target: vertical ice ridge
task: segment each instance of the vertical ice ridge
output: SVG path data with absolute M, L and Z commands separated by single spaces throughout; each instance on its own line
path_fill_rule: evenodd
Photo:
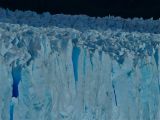
M 12 102 L 10 105 L 10 120 L 13 120 L 14 115 L 13 117 L 14 113 L 14 104 Z
M 154 60 L 155 58 L 156 66 L 159 73 L 159 50 L 159 49 L 158 47 L 155 51 L 154 56 Z M 158 73 L 158 77 L 157 75 L 158 79 L 158 84 L 159 92 L 160 94 L 160 83 L 159 78 L 160 80 L 159 75 Z
M 9 110 L 10 114 L 10 120 L 14 120 L 14 117 L 15 107 L 17 103 L 17 98 L 13 97 L 12 98 L 10 104 L 10 112 Z
M 72 55 L 72 61 L 74 73 L 75 82 L 79 81 L 78 80 L 78 63 L 79 59 L 78 61 L 80 53 L 80 48 L 76 47 L 78 46 L 73 46 Z
M 87 52 L 85 48 L 84 47 L 84 52 L 83 65 L 83 73 L 85 77 L 86 74 L 86 52 Z
M 102 63 L 102 51 L 99 51 L 99 59 Z
M 94 68 L 93 63 L 93 56 L 94 55 L 90 54 L 90 62 L 92 69 L 93 72 L 93 66 Z
M 113 94 L 114 94 L 114 101 L 115 101 L 115 105 L 117 106 L 117 95 L 116 96 L 115 83 L 114 83 L 114 80 L 112 79 L 112 89 L 113 89 Z M 113 75 L 114 75 L 114 69 L 113 69 L 113 65 L 112 64 L 111 73 L 112 73 L 112 76 L 111 77 L 113 78 Z M 113 63 L 112 63 L 113 64 Z
M 158 64 L 159 58 L 158 53 L 159 55 L 158 51 L 158 47 L 155 51 L 155 52 L 154 56 L 157 67 L 158 69 L 159 62 Z
M 117 98 L 115 88 L 114 83 L 112 81 L 112 86 L 114 94 L 115 104 L 117 107 Z

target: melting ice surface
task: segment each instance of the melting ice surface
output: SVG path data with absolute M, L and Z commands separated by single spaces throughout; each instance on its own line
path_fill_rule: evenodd
M 50 15 L 47 13 L 39 15 L 29 11 L 25 12 L 18 11 L 12 12 L 8 10 L 0 9 L 0 95 L 0 120 L 160 120 L 160 74 L 159 76 L 160 49 L 159 45 L 160 41 L 160 25 L 159 21 L 135 19 L 131 20 L 125 20 L 121 18 L 109 17 L 95 19 L 85 16 L 76 16 Z

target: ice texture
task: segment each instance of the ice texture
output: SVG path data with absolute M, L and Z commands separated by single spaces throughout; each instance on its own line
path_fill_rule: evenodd
M 160 21 L 137 19 L 123 19 L 119 17 L 114 17 L 110 16 L 102 18 L 96 18 L 88 17 L 83 15 L 79 16 L 61 15 L 50 15 L 48 12 L 40 15 L 30 11 L 24 12 L 18 10 L 13 12 L 8 10 L 0 9 L 0 120 L 160 120 L 160 64 Z

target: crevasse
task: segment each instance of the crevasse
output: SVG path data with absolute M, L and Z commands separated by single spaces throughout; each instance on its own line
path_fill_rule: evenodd
M 0 91 L 0 120 L 85 120 L 160 120 L 160 84 L 159 65 L 160 49 L 159 45 L 160 41 L 159 29 L 155 29 L 151 32 L 151 28 L 147 31 L 145 27 L 137 30 L 136 29 L 133 24 L 136 21 L 145 25 L 151 26 L 156 24 L 160 25 L 157 21 L 149 20 L 147 21 L 138 19 L 126 21 L 120 18 L 109 18 L 95 19 L 96 23 L 92 30 L 92 26 L 86 27 L 86 24 L 92 23 L 93 18 L 87 17 L 88 22 L 80 23 L 82 26 L 79 25 L 79 30 L 76 26 L 78 22 L 73 27 L 75 16 L 54 15 L 54 20 L 60 20 L 63 18 L 70 20 L 72 24 L 68 28 L 60 25 L 48 25 L 53 22 L 49 22 L 53 16 L 48 14 L 40 15 L 30 12 L 23 12 L 17 11 L 13 12 L 1 9 L 0 20 Z M 102 29 L 100 21 L 107 19 L 110 24 L 104 29 Z M 37 18 L 29 24 L 24 18 L 28 15 L 32 16 L 30 18 Z M 36 21 L 40 19 L 49 20 L 44 22 L 46 26 L 42 26 L 43 23 Z M 82 20 L 86 20 L 86 16 L 77 16 Z M 120 26 L 122 21 L 124 27 Z M 115 22 L 117 19 L 119 23 Z M 126 29 L 127 26 L 131 28 Z

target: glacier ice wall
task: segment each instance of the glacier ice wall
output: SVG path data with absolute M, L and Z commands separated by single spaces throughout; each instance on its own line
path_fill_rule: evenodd
M 138 20 L 146 26 L 151 26 L 148 31 L 145 27 L 136 30 L 133 26 L 132 19 L 128 22 L 120 18 L 118 18 L 128 29 L 124 29 L 117 27 L 122 24 L 115 22 L 116 18 L 112 17 L 107 21 L 113 24 L 104 29 L 98 25 L 93 28 L 83 26 L 83 20 L 79 25 L 78 21 L 73 27 L 74 22 L 68 23 L 68 27 L 64 28 L 57 23 L 50 26 L 50 21 L 46 21 L 52 15 L 41 15 L 35 20 L 30 18 L 38 15 L 31 12 L 25 13 L 19 11 L 13 12 L 1 9 L 0 12 L 0 26 L 0 120 L 84 120 L 160 120 L 160 87 L 159 83 L 160 75 L 159 71 L 160 69 L 160 52 L 159 41 L 160 35 L 158 29 L 159 28 L 151 30 L 152 26 L 151 22 L 155 24 L 153 20 L 149 20 L 150 24 L 145 24 L 149 21 Z M 60 23 L 59 19 L 64 22 L 62 18 L 68 17 L 61 15 L 55 16 L 53 18 Z M 40 19 L 44 20 L 47 25 L 42 26 L 43 23 L 35 21 Z M 92 19 L 88 17 L 88 22 L 92 25 Z M 83 16 L 77 18 L 87 19 Z M 72 20 L 71 16 L 66 19 Z M 99 22 L 98 17 L 95 21 Z M 25 16 L 29 17 L 27 21 Z M 76 28 L 76 24 L 81 26 L 77 27 Z M 131 23 L 131 28 L 128 27 Z M 27 23 L 29 20 L 31 24 Z

